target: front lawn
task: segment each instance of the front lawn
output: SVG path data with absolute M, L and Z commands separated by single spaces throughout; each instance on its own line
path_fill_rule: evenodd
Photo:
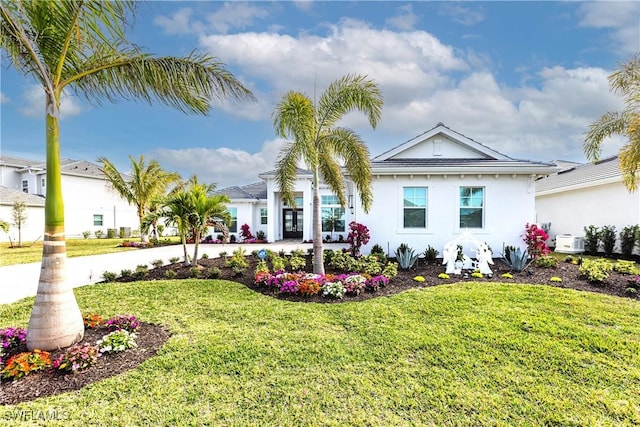
M 489 283 L 466 283 L 412 290 L 394 296 L 341 304 L 316 304 L 289 302 L 258 294 L 237 283 L 216 280 L 180 280 L 95 285 L 75 289 L 82 312 L 96 312 L 106 317 L 118 313 L 132 313 L 144 321 L 165 324 L 174 334 L 157 355 L 133 370 L 77 391 L 17 405 L 0 407 L 0 420 L 23 412 L 50 414 L 54 411 L 59 420 L 49 425 L 496 425 L 638 425 L 640 421 L 640 304 L 633 300 L 543 286 Z M 27 326 L 33 297 L 13 304 L 0 306 L 0 326 Z M 2 383 L 2 392 L 10 392 L 10 383 Z
M 118 239 L 66 239 L 67 253 L 68 257 L 105 254 L 130 250 L 135 250 L 136 248 L 119 246 L 125 239 L 118 238 Z M 24 247 L 18 248 L 10 248 L 10 243 L 4 243 L 0 244 L 0 266 L 38 262 L 42 260 L 42 240 L 34 243 L 30 242 L 23 242 Z M 178 243 L 177 238 L 162 239 L 174 243 Z M 128 240 L 139 242 L 140 238 L 129 238 Z

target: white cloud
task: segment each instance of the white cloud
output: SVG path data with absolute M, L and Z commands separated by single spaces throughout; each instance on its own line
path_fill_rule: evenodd
M 23 104 L 20 108 L 20 110 L 25 116 L 39 118 L 44 116 L 45 112 L 45 96 L 42 87 L 38 85 L 31 85 L 22 95 Z M 84 110 L 81 105 L 77 103 L 76 98 L 63 93 L 61 97 L 60 114 L 61 119 L 78 115 Z
M 615 2 L 587 2 L 581 3 L 577 13 L 580 15 L 580 25 L 586 27 L 610 29 L 612 31 L 610 37 L 612 41 L 615 45 L 614 49 L 621 50 L 623 54 L 632 54 L 640 51 L 640 2 L 634 1 L 617 1 Z
M 203 29 L 202 23 L 197 22 L 191 23 L 192 8 L 182 8 L 173 13 L 170 17 L 162 16 L 158 16 L 153 20 L 154 24 L 163 28 L 167 34 L 183 34 L 196 33 L 202 31 Z
M 203 47 L 239 69 L 242 75 L 261 87 L 258 105 L 240 107 L 234 114 L 257 120 L 268 120 L 274 105 L 287 90 L 299 90 L 313 96 L 314 84 L 319 94 L 333 80 L 348 73 L 366 74 L 379 84 L 385 100 L 382 120 L 375 132 L 371 130 L 362 115 L 354 113 L 348 115 L 343 124 L 352 127 L 366 139 L 372 154 L 380 153 L 442 122 L 453 129 L 510 156 L 538 160 L 565 159 L 583 161 L 582 145 L 585 131 L 603 112 L 622 108 L 621 101 L 609 92 L 607 77 L 609 71 L 597 68 L 568 68 L 554 67 L 531 71 L 532 78 L 514 87 L 499 83 L 488 65 L 491 59 L 481 52 L 455 50 L 425 31 L 397 32 L 375 29 L 360 20 L 346 19 L 329 27 L 326 36 L 303 34 L 295 36 L 272 33 L 249 33 L 201 36 L 200 40 Z M 606 150 L 613 153 L 620 142 L 605 143 Z M 226 111 L 233 112 L 233 105 L 222 104 Z
M 259 181 L 257 174 L 272 170 L 283 142 L 279 138 L 264 143 L 260 151 L 256 153 L 250 153 L 243 150 L 227 148 L 198 148 L 176 149 L 159 148 L 152 151 L 149 156 L 155 159 L 167 170 L 175 170 L 181 173 L 184 179 L 196 174 L 201 182 L 216 183 L 218 189 L 234 185 L 242 185 Z
M 4 93 L 0 92 L 0 104 L 6 103 L 10 102 L 10 98 L 6 95 Z
M 445 2 L 440 5 L 439 14 L 444 16 L 448 16 L 455 22 L 467 26 L 472 26 L 484 20 L 485 18 L 484 12 L 481 6 L 463 6 L 459 3 L 451 2 Z
M 167 34 L 201 34 L 208 31 L 212 31 L 222 33 L 226 33 L 233 29 L 241 29 L 249 27 L 254 24 L 256 20 L 268 18 L 269 14 L 265 8 L 258 7 L 250 3 L 235 2 L 231 3 L 220 3 L 223 5 L 216 11 L 194 19 L 192 8 L 181 8 L 169 16 L 157 16 L 154 20 L 154 24 L 163 28 Z
M 396 15 L 387 19 L 387 24 L 400 30 L 406 31 L 414 29 L 419 19 L 419 17 L 413 12 L 413 8 L 412 4 L 408 4 L 399 7 Z

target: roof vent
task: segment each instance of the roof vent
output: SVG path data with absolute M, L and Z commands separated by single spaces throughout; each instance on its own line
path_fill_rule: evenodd
M 443 126 L 445 126 L 444 123 L 440 122 L 439 121 L 436 125 L 436 127 Z

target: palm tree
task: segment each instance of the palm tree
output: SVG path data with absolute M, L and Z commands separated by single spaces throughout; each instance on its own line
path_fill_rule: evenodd
M 165 172 L 156 160 L 151 160 L 147 165 L 142 154 L 137 162 L 133 157 L 129 156 L 132 168 L 130 179 L 125 178 L 109 160 L 102 156 L 97 160 L 102 165 L 101 170 L 115 191 L 130 204 L 134 203 L 141 227 L 141 238 L 143 242 L 148 241 L 147 233 L 150 225 L 154 226 L 155 220 L 145 227 L 142 222 L 146 215 L 157 208 L 159 198 L 165 195 L 169 185 L 180 181 L 180 175 L 174 172 Z
M 28 327 L 27 347 L 48 350 L 68 346 L 82 339 L 84 331 L 82 317 L 73 292 L 64 282 L 66 253 L 64 226 L 64 212 L 61 183 L 59 123 L 61 97 L 64 90 L 70 90 L 99 105 L 101 100 L 140 99 L 148 102 L 157 101 L 187 113 L 207 114 L 213 100 L 222 98 L 251 99 L 252 95 L 218 60 L 205 54 L 193 53 L 184 58 L 151 56 L 125 39 L 125 26 L 137 4 L 133 1 L 44 1 L 15 0 L 0 2 L 0 46 L 8 58 L 11 65 L 24 74 L 36 79 L 42 86 L 46 101 L 46 180 L 45 223 L 42 266 L 38 290 Z
M 187 249 L 186 238 L 187 234 L 190 230 L 189 220 L 189 216 L 191 212 L 189 200 L 189 194 L 185 190 L 181 191 L 177 191 L 167 196 L 163 203 L 163 208 L 154 214 L 160 217 L 164 217 L 166 220 L 166 226 L 175 226 L 180 237 L 184 255 L 184 264 L 189 266 L 189 259 Z
M 302 161 L 313 174 L 313 273 L 324 274 L 322 250 L 322 239 L 319 185 L 321 179 L 336 194 L 342 207 L 346 206 L 345 181 L 342 172 L 341 161 L 357 190 L 364 210 L 368 213 L 373 199 L 371 188 L 371 169 L 368 149 L 365 144 L 355 132 L 347 128 L 336 126 L 337 122 L 350 111 L 359 110 L 366 115 L 371 126 L 375 128 L 380 118 L 383 101 L 382 96 L 376 84 L 364 76 L 356 75 L 347 75 L 331 83 L 327 89 L 321 94 L 317 106 L 307 95 L 294 91 L 288 92 L 277 105 L 273 114 L 275 131 L 278 136 L 293 139 L 285 144 L 277 161 L 275 178 L 284 201 L 290 206 L 295 206 L 294 185 L 296 179 L 298 164 Z
M 622 112 L 608 112 L 602 115 L 597 121 L 590 125 L 585 137 L 584 150 L 587 157 L 590 161 L 597 161 L 601 152 L 601 145 L 604 139 L 613 135 L 625 135 L 629 141 L 619 150 L 619 160 L 625 185 L 630 192 L 635 191 L 638 187 L 638 182 L 640 178 L 640 54 L 636 54 L 626 62 L 622 64 L 620 69 L 609 76 L 610 90 L 623 97 L 626 107 Z
M 220 194 L 211 195 L 211 190 L 216 187 L 203 184 L 199 184 L 196 180 L 187 191 L 190 211 L 188 221 L 194 236 L 194 254 L 192 260 L 192 265 L 198 266 L 198 250 L 200 241 L 205 230 L 212 225 L 212 220 L 222 220 L 228 224 L 232 219 L 224 203 L 230 203 L 228 196 Z

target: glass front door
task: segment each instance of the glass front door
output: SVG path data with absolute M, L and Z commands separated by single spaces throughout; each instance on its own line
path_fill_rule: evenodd
M 287 209 L 283 209 L 283 239 L 302 239 L 303 235 L 303 214 L 302 210 Z

